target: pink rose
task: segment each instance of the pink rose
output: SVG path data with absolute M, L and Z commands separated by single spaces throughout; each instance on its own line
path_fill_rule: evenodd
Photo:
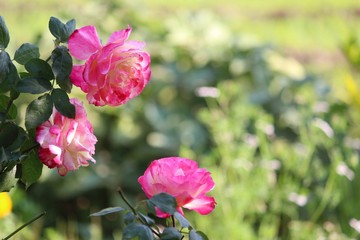
M 213 197 L 206 196 L 206 193 L 213 189 L 215 185 L 213 180 L 210 175 L 210 172 L 202 168 L 198 168 L 197 162 L 188 159 L 177 157 L 169 157 L 153 161 L 146 170 L 143 176 L 140 176 L 138 180 L 147 197 L 150 198 L 155 195 L 164 192 L 169 194 L 175 197 L 177 202 L 177 211 L 183 215 L 182 207 L 192 210 L 204 215 L 210 213 L 215 207 L 216 203 Z M 157 216 L 164 218 L 169 217 L 169 214 L 163 212 L 157 209 Z
M 87 118 L 87 116 L 82 104 L 76 99 L 74 98 L 69 101 L 75 105 L 76 116 L 75 119 L 68 118 L 62 115 L 54 108 L 50 119 L 36 128 L 36 141 L 40 144 L 39 153 L 39 157 L 41 161 L 50 168 L 54 168 L 57 167 L 60 175 L 64 176 L 69 171 L 77 170 L 81 166 L 89 166 L 88 161 L 96 162 L 92 157 L 95 151 L 95 143 L 98 141 L 93 133 L 93 129 Z
M 118 106 L 139 95 L 149 81 L 151 73 L 150 66 L 150 57 L 148 53 L 141 50 L 145 47 L 145 43 L 136 41 L 126 41 L 131 33 L 131 27 L 113 33 L 106 44 L 102 46 L 94 26 L 86 26 L 76 30 L 69 38 L 68 45 L 71 55 L 80 60 L 86 60 L 85 65 L 74 65 L 70 77 L 73 84 L 81 88 L 87 94 L 87 98 L 90 103 L 99 106 L 109 105 L 110 106 Z

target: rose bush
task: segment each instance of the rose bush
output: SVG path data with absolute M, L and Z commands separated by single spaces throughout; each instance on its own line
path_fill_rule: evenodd
M 145 47 L 145 43 L 136 41 L 127 41 L 132 29 L 130 27 L 113 33 L 106 44 L 102 46 L 94 26 L 86 26 L 76 30 L 69 38 L 68 46 L 71 55 L 79 60 L 86 60 L 85 64 L 81 65 L 74 65 L 70 77 L 73 84 L 79 87 L 87 94 L 87 98 L 90 103 L 99 106 L 109 105 L 110 106 L 117 106 L 125 103 L 130 99 L 139 95 L 149 81 L 151 73 L 150 66 L 150 57 L 148 53 L 141 50 Z
M 75 107 L 75 119 L 68 118 L 64 116 L 53 107 L 53 112 L 49 120 L 40 125 L 36 130 L 36 141 L 40 144 L 39 153 L 39 160 L 50 168 L 57 168 L 60 175 L 64 176 L 69 171 L 77 170 L 81 166 L 89 166 L 88 161 L 96 162 L 92 157 L 95 151 L 96 136 L 94 135 L 92 126 L 88 120 L 85 110 L 81 102 L 74 98 L 69 100 Z
M 177 211 L 182 214 L 184 214 L 182 208 L 193 210 L 203 215 L 208 214 L 215 208 L 216 203 L 214 198 L 206 195 L 210 191 L 214 188 L 215 184 L 210 174 L 210 172 L 202 168 L 198 168 L 197 162 L 189 159 L 177 157 L 169 157 L 153 161 L 146 170 L 143 175 L 138 178 L 138 180 L 147 197 L 150 198 L 159 193 L 167 193 L 175 197 L 177 204 Z M 170 215 L 158 209 L 157 210 L 157 217 L 165 218 Z

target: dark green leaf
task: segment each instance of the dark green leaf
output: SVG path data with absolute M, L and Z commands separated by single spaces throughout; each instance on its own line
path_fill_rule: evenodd
M 0 133 L 0 147 L 4 147 L 5 148 L 11 145 L 17 138 L 19 133 L 19 129 L 17 125 L 9 122 L 3 124 L 1 124 Z
M 135 216 L 133 212 L 128 212 L 124 215 L 123 216 L 123 220 L 126 226 L 127 225 L 128 225 L 132 223 L 136 220 Z
M 94 216 L 101 216 L 113 213 L 124 211 L 125 209 L 121 207 L 111 207 L 103 209 L 100 211 L 89 215 L 93 217 Z
M 73 66 L 72 58 L 68 52 L 67 48 L 63 46 L 58 46 L 60 47 L 55 48 L 52 53 L 51 55 L 52 63 L 52 69 L 56 79 L 57 83 L 61 88 L 67 92 L 71 92 L 72 84 L 69 78 L 70 74 L 72 70 L 72 64 Z
M 151 218 L 139 212 L 138 214 L 140 218 L 144 221 L 149 225 L 150 225 L 150 226 L 155 224 L 155 223 L 154 219 Z
M 12 62 L 8 53 L 4 51 L 0 51 L 0 92 L 6 92 L 10 90 L 15 84 L 19 79 L 19 77 L 17 73 L 17 70 L 15 66 Z
M 50 81 L 42 78 L 28 77 L 26 77 L 19 81 L 16 86 L 16 90 L 19 92 L 24 93 L 38 94 L 46 92 L 52 89 L 52 85 Z
M 6 80 L 6 77 L 9 71 L 9 65 L 11 61 L 10 57 L 7 52 L 4 51 L 0 51 L 0 83 L 1 83 Z
M 5 149 L 2 147 L 0 147 L 0 161 L 2 165 L 2 167 L 6 167 L 8 169 L 6 170 L 11 170 L 16 164 L 20 162 L 21 153 L 18 151 L 12 152 L 7 149 Z
M 10 93 L 10 98 L 13 100 L 17 99 L 19 97 L 20 93 L 15 90 L 12 90 Z
M 0 111 L 1 113 L 5 113 L 8 107 L 8 106 L 10 99 L 9 97 L 4 95 L 0 95 Z M 17 116 L 17 109 L 15 105 L 13 104 L 11 104 L 9 109 L 5 117 L 7 118 L 5 119 L 15 119 Z
M 203 232 L 194 230 L 195 229 L 192 229 L 189 234 L 189 240 L 208 240 L 208 238 Z
M 3 81 L 0 85 L 0 92 L 6 92 L 13 89 L 18 81 L 20 81 L 20 78 L 18 74 L 17 70 L 15 66 L 12 62 L 9 62 L 9 70 L 6 76 L 5 81 Z
M 26 110 L 25 121 L 25 125 L 27 129 L 30 129 L 35 128 L 41 124 L 42 123 L 48 120 L 52 113 L 53 109 L 53 103 L 50 95 L 46 94 L 42 96 L 41 96 L 37 99 L 36 99 L 29 104 Z
M 75 19 L 73 19 L 69 21 L 66 24 L 66 33 L 65 35 L 66 39 L 65 38 L 66 42 L 68 39 L 75 30 L 76 28 L 76 23 Z
M 138 239 L 145 240 L 152 240 L 154 239 L 153 234 L 150 228 L 144 225 L 135 223 L 131 223 L 125 227 L 123 234 L 123 240 L 130 240 L 135 238 L 138 237 Z
M 58 18 L 54 17 L 51 17 L 49 23 L 49 29 L 53 36 L 60 42 L 66 42 L 69 40 L 68 39 L 74 31 L 76 27 L 76 23 L 74 19 L 73 19 L 69 21 L 65 24 L 61 22 Z
M 34 58 L 30 60 L 25 64 L 25 68 L 33 77 L 40 78 L 47 80 L 51 80 L 55 78 L 50 65 L 45 61 L 41 59 L 35 58 Z
M 51 33 L 56 39 L 60 40 L 61 38 L 62 32 L 61 34 L 63 27 L 64 29 L 64 25 L 58 18 L 54 17 L 50 17 L 49 24 L 49 29 Z
M 0 173 L 0 192 L 6 192 L 10 191 L 11 188 L 13 188 L 17 181 L 17 180 L 15 177 L 15 169 L 10 170 L 12 171 L 8 171 L 6 172 Z
M 161 193 L 152 197 L 149 201 L 157 207 L 162 211 L 164 212 L 172 215 L 173 214 L 176 212 L 176 205 L 177 207 L 176 199 L 172 196 L 166 193 Z
M 19 49 L 17 49 L 14 56 L 14 60 L 23 65 L 27 63 L 30 60 L 34 58 L 39 58 L 40 56 L 39 49 L 36 45 L 28 43 L 25 43 L 21 45 Z
M 10 36 L 8 30 L 8 29 L 2 16 L 0 16 L 0 49 L 5 49 L 7 47 L 10 40 Z
M 40 177 L 42 173 L 43 165 L 41 161 L 39 160 L 38 153 L 37 151 L 32 151 L 32 152 L 22 163 L 22 171 L 21 180 L 25 185 L 27 189 L 31 184 L 32 184 L 36 182 Z
M 54 103 L 55 108 L 63 115 L 69 118 L 75 118 L 76 113 L 75 112 L 75 107 L 74 105 L 70 103 L 69 98 L 66 92 L 60 89 L 53 89 L 51 96 Z
M 182 228 L 186 228 L 191 227 L 191 225 L 189 221 L 182 215 L 178 212 L 176 212 L 175 211 L 174 216 L 179 222 Z
M 21 148 L 24 144 L 27 139 L 27 134 L 24 129 L 18 126 L 17 125 L 18 129 L 18 134 L 16 138 L 12 143 L 12 144 L 7 147 L 7 150 L 12 151 L 14 151 Z
M 173 227 L 167 227 L 169 228 L 165 228 L 160 237 L 161 240 L 181 240 L 183 236 L 182 235 L 179 230 Z

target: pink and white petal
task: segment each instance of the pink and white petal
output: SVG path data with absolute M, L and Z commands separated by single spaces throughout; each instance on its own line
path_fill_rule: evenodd
M 74 159 L 74 157 L 69 151 L 65 151 L 64 154 L 64 160 L 63 165 L 66 169 L 71 171 L 75 170 L 79 168 L 78 164 L 77 159 Z
M 49 130 L 51 126 L 51 123 L 48 121 L 44 122 L 44 123 L 37 127 L 36 134 L 36 140 L 41 146 L 48 138 L 47 139 L 49 131 Z
M 79 29 L 75 30 L 73 34 L 70 37 L 68 43 L 68 47 L 71 54 L 71 55 L 80 60 L 85 60 L 89 58 L 89 57 L 100 49 L 102 48 L 102 46 L 95 27 L 93 26 L 86 26 Z
M 55 158 L 54 156 L 53 161 L 57 166 L 63 164 L 62 159 L 62 149 L 59 147 L 55 145 L 49 145 L 49 149 L 51 153 L 55 155 Z
M 130 26 L 126 27 L 128 28 L 118 31 L 114 32 L 109 38 L 107 44 L 113 43 L 117 43 L 122 45 L 128 38 L 131 33 L 132 30 Z
M 66 134 L 66 141 L 67 145 L 71 144 L 71 143 L 73 140 L 75 136 L 78 124 L 79 123 L 75 121 L 71 121 L 70 124 L 68 131 Z
M 212 212 L 215 207 L 216 203 L 214 197 L 204 196 L 203 197 L 197 198 L 190 202 L 182 206 L 183 207 L 188 209 L 193 210 L 203 215 L 210 214 L 208 213 Z

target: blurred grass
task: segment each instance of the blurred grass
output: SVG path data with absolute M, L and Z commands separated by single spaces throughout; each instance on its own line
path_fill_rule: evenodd
M 299 2 L 281 0 L 269 1 L 246 1 L 226 0 L 220 2 L 216 0 L 181 1 L 149 0 L 122 1 L 116 0 L 117 6 L 124 10 L 129 9 L 140 12 L 153 23 L 161 24 L 169 18 L 186 11 L 210 10 L 220 17 L 225 24 L 234 32 L 252 36 L 262 42 L 271 43 L 285 53 L 296 58 L 312 71 L 324 75 L 332 81 L 343 77 L 341 69 L 345 63 L 338 46 L 352 35 L 359 36 L 360 32 L 359 22 L 360 16 L 360 3 L 356 0 L 348 0 L 344 1 L 334 0 L 327 1 L 323 0 L 315 1 L 308 0 Z M 12 1 L 1 1 L 0 7 L 12 34 L 12 40 L 9 47 L 14 51 L 23 41 L 35 41 L 36 34 L 47 33 L 46 29 L 48 20 L 51 15 L 57 15 L 70 18 L 74 17 L 78 18 L 78 25 L 93 24 L 98 20 L 94 18 L 82 18 L 92 12 L 103 12 L 102 6 L 110 3 L 98 1 L 72 0 L 56 1 L 37 0 L 30 1 L 16 0 Z M 117 16 L 119 21 L 123 21 L 122 16 Z M 78 12 L 82 13 L 79 17 Z

